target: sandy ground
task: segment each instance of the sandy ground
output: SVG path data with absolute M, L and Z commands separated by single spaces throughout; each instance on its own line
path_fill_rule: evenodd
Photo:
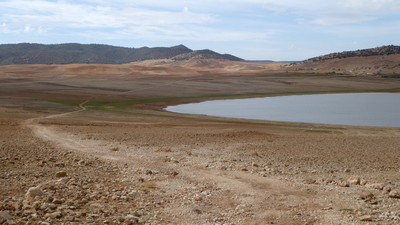
M 0 67 L 0 224 L 259 224 L 400 224 L 400 171 L 398 165 L 400 158 L 400 129 L 320 125 L 236 120 L 174 114 L 158 110 L 164 105 L 215 97 L 267 95 L 335 91 L 395 91 L 400 89 L 400 80 L 368 77 L 360 77 L 263 73 L 206 74 L 190 73 L 182 75 L 167 75 L 136 73 L 136 65 L 102 66 L 69 65 L 63 66 Z M 128 107 L 120 108 L 113 104 L 97 109 L 93 103 L 103 100 L 110 102 L 134 100 Z M 67 101 L 75 100 L 75 104 L 60 104 Z

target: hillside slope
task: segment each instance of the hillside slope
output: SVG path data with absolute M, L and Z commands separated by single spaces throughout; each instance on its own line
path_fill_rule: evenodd
M 400 46 L 389 45 L 375 48 L 352 51 L 348 51 L 337 53 L 333 53 L 313 58 L 300 62 L 286 65 L 286 69 L 289 70 L 309 72 L 330 73 L 357 75 L 370 75 L 393 76 L 397 77 L 400 72 Z

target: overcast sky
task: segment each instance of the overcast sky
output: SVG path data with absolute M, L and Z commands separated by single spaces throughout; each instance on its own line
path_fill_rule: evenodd
M 98 43 L 129 47 L 156 46 L 171 46 L 183 44 L 192 49 L 203 49 L 208 48 L 223 53 L 229 53 L 247 59 L 300 60 L 323 54 L 340 51 L 374 47 L 391 44 L 400 45 L 400 0 L 200 0 L 52 0 L 0 0 L 0 43 L 18 43 L 22 42 L 41 43 Z

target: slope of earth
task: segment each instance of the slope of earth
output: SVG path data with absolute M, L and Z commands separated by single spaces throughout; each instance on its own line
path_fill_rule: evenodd
M 387 77 L 399 77 L 400 71 L 400 54 L 394 54 L 392 55 L 388 55 L 368 56 L 360 57 L 338 58 L 314 61 L 306 61 L 299 63 L 292 64 L 288 64 L 285 66 L 288 70 L 301 72 L 299 71 L 322 73 L 334 73 L 338 74 L 361 75 L 365 76 L 370 75 L 377 75 Z
M 333 126 L 236 120 L 174 114 L 158 110 L 165 105 L 214 98 L 245 97 L 301 93 L 357 91 L 400 91 L 400 80 L 365 77 L 349 77 L 312 74 L 261 73 L 237 70 L 233 73 L 201 73 L 192 68 L 127 65 L 117 66 L 85 65 L 45 66 L 32 65 L 19 67 L 14 66 L 0 67 L 0 224 L 52 224 L 57 223 L 80 224 L 352 224 L 398 224 L 400 220 L 400 178 L 398 169 L 400 129 Z

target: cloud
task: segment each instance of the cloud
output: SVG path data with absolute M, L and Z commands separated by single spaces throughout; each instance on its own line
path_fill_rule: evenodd
M 40 1 L 31 1 L 22 0 L 18 1 L 10 1 L 2 4 L 4 17 L 16 23 L 25 23 L 27 22 L 39 24 L 46 24 L 52 26 L 62 25 L 67 27 L 98 28 L 115 28 L 127 26 L 149 24 L 147 25 L 184 24 L 204 24 L 212 22 L 214 18 L 210 15 L 190 12 L 186 11 L 168 11 L 152 10 L 148 9 L 131 7 L 121 8 L 110 5 L 103 6 L 69 2 L 65 1 L 60 2 Z
M 355 14 L 347 14 L 343 13 L 343 14 L 332 13 L 332 14 L 319 15 L 319 16 L 312 20 L 310 22 L 314 24 L 321 25 L 336 25 L 351 24 L 362 23 L 374 20 L 376 18 L 372 16 L 371 16 Z
M 296 0 L 282 0 L 278 1 L 270 0 L 266 0 L 263 7 L 267 10 L 277 13 L 282 13 L 291 14 L 297 16 L 296 21 L 301 21 L 301 23 L 308 22 L 314 24 L 327 26 L 331 25 L 352 24 L 367 22 L 371 21 L 383 16 L 393 14 L 395 15 L 400 13 L 400 1 L 394 0 L 337 0 L 333 1 L 317 0 L 304 0 L 300 1 Z
M 4 22 L 3 22 L 0 27 L 0 33 L 6 34 L 10 32 L 6 23 Z
M 148 0 L 150 1 L 124 1 L 120 0 L 112 1 L 93 0 L 77 1 L 16 0 L 3 3 L 0 18 L 8 20 L 13 27 L 21 32 L 30 33 L 43 33 L 50 30 L 64 29 L 65 30 L 71 29 L 84 30 L 81 36 L 89 37 L 92 33 L 104 33 L 106 37 L 119 39 L 125 37 L 139 36 L 143 38 L 175 40 L 179 41 L 184 40 L 218 41 L 251 40 L 259 40 L 270 36 L 269 32 L 251 31 L 244 31 L 233 29 L 216 28 L 215 25 L 220 21 L 220 17 L 211 13 L 192 12 L 187 5 L 183 5 L 181 1 L 167 1 L 163 2 Z M 202 4 L 197 3 L 190 6 L 198 6 Z M 79 34 L 79 31 L 72 31 Z M 111 29 L 114 33 L 109 33 Z

